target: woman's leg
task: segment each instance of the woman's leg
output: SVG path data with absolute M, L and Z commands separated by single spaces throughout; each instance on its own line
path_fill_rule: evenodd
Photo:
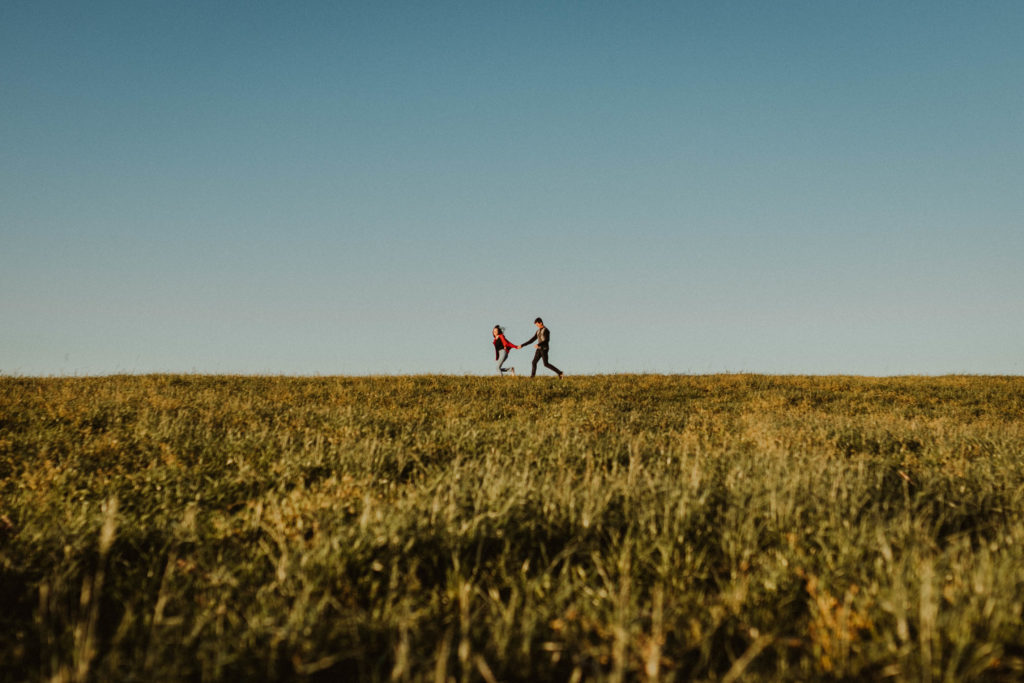
M 509 353 L 508 349 L 503 349 L 499 354 L 499 359 L 497 362 L 497 366 L 499 373 L 503 375 L 507 370 L 507 369 L 503 367 L 504 363 L 508 360 Z

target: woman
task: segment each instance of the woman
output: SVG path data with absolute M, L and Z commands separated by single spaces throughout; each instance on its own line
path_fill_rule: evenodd
M 496 324 L 492 330 L 493 340 L 493 344 L 495 351 L 495 358 L 500 375 L 509 372 L 515 377 L 515 371 L 514 367 L 505 368 L 503 364 L 507 361 L 510 349 L 519 349 L 521 347 L 511 343 L 504 337 L 504 328 Z

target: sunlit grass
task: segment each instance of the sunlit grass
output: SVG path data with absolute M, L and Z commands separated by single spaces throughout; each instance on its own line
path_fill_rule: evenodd
M 384 680 L 1019 680 L 1024 667 L 1024 379 L 997 377 L 893 378 L 643 375 L 525 379 L 457 377 L 323 378 L 160 376 L 65 379 L 0 378 L 0 633 L 0 671 L 11 680 L 349 679 Z

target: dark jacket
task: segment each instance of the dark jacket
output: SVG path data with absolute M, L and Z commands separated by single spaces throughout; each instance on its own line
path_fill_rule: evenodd
M 535 335 L 521 345 L 521 346 L 525 346 L 535 341 L 536 340 L 541 350 L 549 350 L 550 330 L 545 326 L 540 327 Z

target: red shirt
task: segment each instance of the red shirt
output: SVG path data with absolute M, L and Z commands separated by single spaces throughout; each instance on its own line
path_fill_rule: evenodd
M 513 344 L 507 340 L 503 334 L 499 334 L 496 338 L 493 339 L 493 345 L 495 349 L 497 359 L 498 352 L 502 349 L 518 349 L 522 347 Z

